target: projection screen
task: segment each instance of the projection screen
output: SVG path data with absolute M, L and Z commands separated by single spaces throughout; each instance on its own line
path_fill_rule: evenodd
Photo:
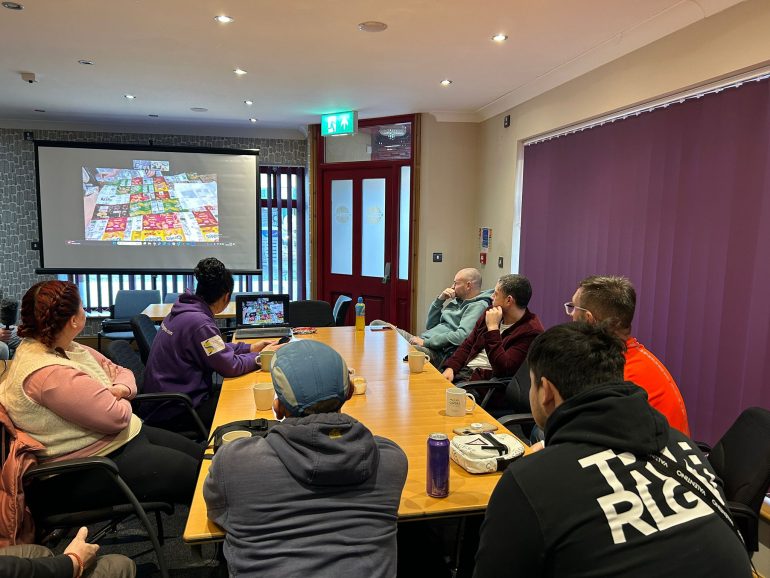
M 234 272 L 259 273 L 259 217 L 257 191 L 258 150 L 240 150 L 49 142 L 36 142 L 38 208 L 41 250 L 40 272 L 58 273 L 93 272 L 137 272 L 160 273 L 189 272 L 203 257 L 217 257 Z

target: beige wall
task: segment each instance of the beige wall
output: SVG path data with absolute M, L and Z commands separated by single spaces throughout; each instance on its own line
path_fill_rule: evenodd
M 746 69 L 765 64 L 770 60 L 770 0 L 749 0 L 706 19 L 529 101 L 483 123 L 480 136 L 480 176 L 479 183 L 481 198 L 477 223 L 468 224 L 478 228 L 480 221 L 494 228 L 494 253 L 506 255 L 506 268 L 511 254 L 511 234 L 513 226 L 517 155 L 524 139 L 665 95 Z M 503 128 L 503 117 L 506 113 L 511 115 L 511 128 Z M 470 226 L 466 236 L 472 233 Z
M 421 148 L 420 203 L 417 244 L 416 326 L 412 329 L 419 333 L 424 329 L 427 311 L 434 298 L 445 288 L 450 285 L 457 270 L 478 263 L 477 210 L 480 200 L 480 193 L 477 177 L 479 170 L 479 125 L 474 123 L 438 123 L 432 115 L 424 114 L 421 121 Z M 433 252 L 443 252 L 443 263 L 432 263 Z

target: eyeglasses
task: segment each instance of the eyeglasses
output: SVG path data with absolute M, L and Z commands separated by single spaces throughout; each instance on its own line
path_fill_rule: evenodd
M 587 309 L 576 305 L 572 302 L 566 302 L 568 303 L 564 303 L 564 306 L 566 314 L 570 316 L 573 314 L 576 309 L 581 310 L 587 312 L 591 312 Z

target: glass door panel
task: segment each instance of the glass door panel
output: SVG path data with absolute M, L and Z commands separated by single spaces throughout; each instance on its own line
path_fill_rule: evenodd
M 331 239 L 331 273 L 352 275 L 353 208 L 353 180 L 331 180 L 331 208 L 332 212 Z
M 385 200 L 386 180 L 382 178 L 362 179 L 361 228 L 361 275 L 371 277 L 383 277 L 385 273 L 385 221 L 386 215 Z

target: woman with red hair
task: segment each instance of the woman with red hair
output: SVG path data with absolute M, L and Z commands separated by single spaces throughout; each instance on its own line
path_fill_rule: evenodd
M 136 383 L 131 371 L 115 364 L 95 350 L 73 341 L 85 326 L 86 318 L 77 288 L 73 283 L 61 281 L 43 281 L 32 286 L 23 297 L 18 335 L 23 338 L 0 393 L 0 401 L 17 427 L 39 441 L 46 448 L 37 453 L 40 462 L 91 456 L 109 456 L 118 466 L 122 477 L 141 501 L 165 501 L 187 505 L 191 501 L 202 453 L 201 446 L 175 433 L 146 426 L 132 412 L 130 401 L 136 394 Z M 35 483 L 30 489 L 32 500 L 50 511 L 66 496 L 67 510 L 78 504 L 90 508 L 122 501 L 120 492 L 104 485 L 102 476 L 74 473 Z

